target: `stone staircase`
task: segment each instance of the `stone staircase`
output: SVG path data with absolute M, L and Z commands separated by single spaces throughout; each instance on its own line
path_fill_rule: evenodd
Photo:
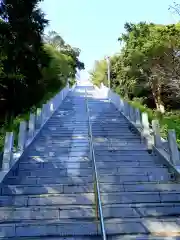
M 1 186 L 0 207 L 0 240 L 10 239 L 14 240 L 36 239 L 55 240 L 59 239 L 76 240 L 102 239 L 100 224 L 97 211 L 97 202 L 92 161 L 90 157 L 90 147 L 88 119 L 85 91 L 85 87 L 77 87 L 74 92 L 70 93 L 63 103 L 43 128 L 38 137 L 31 145 L 25 155 L 19 161 L 18 168 L 8 173 Z M 149 154 L 145 146 L 129 126 L 127 121 L 108 100 L 95 98 L 93 88 L 87 86 L 87 97 L 92 133 L 95 157 L 99 179 L 103 216 L 107 239 L 119 240 L 174 239 L 180 239 L 180 184 L 162 163 L 153 154 Z

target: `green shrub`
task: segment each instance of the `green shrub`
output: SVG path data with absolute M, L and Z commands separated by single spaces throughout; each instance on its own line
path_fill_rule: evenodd
M 176 111 L 166 112 L 163 114 L 154 109 L 153 110 L 143 105 L 139 102 L 135 101 L 129 101 L 130 104 L 140 110 L 140 112 L 147 112 L 150 122 L 154 119 L 158 119 L 160 124 L 161 135 L 163 138 L 167 138 L 168 129 L 173 129 L 176 131 L 177 139 L 177 143 L 180 144 L 180 111 Z

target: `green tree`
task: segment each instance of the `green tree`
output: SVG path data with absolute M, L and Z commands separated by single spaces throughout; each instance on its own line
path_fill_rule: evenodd
M 41 36 L 43 32 L 44 28 L 48 22 L 44 17 L 44 15 L 38 7 L 39 0 L 31 0 L 27 1 L 23 0 L 22 1 L 16 0 L 3 0 L 1 4 L 0 11 L 1 17 L 6 23 L 8 29 L 5 34 L 6 40 L 6 44 L 4 44 L 6 53 L 6 57 L 3 61 L 4 70 L 5 76 L 3 80 L 3 84 L 7 86 L 8 91 L 6 91 L 5 96 L 7 100 L 7 107 L 11 114 L 15 114 L 20 111 L 20 108 L 25 107 L 31 106 L 34 101 L 40 99 L 39 88 L 39 80 L 42 77 L 41 72 L 41 67 L 48 64 L 48 57 L 43 49 L 42 37 Z M 32 99 L 32 94 L 35 99 Z
M 44 39 L 45 43 L 46 43 L 52 46 L 57 50 L 63 54 L 69 57 L 69 65 L 71 66 L 70 69 L 69 73 L 69 77 L 74 78 L 76 73 L 76 69 L 82 70 L 83 68 L 84 70 L 84 63 L 83 63 L 78 59 L 80 54 L 80 49 L 71 47 L 68 43 L 67 45 L 66 43 L 60 35 L 55 31 L 49 31 L 47 35 L 45 35 Z
M 169 105 L 174 108 L 180 100 L 180 83 L 179 79 L 180 73 L 179 71 L 180 67 L 180 57 L 179 53 L 180 43 L 180 24 L 164 25 L 148 24 L 143 22 L 137 23 L 139 24 L 126 23 L 125 28 L 126 32 L 118 39 L 124 45 L 119 55 L 111 57 L 111 80 L 113 88 L 121 94 L 131 99 L 135 97 L 143 97 L 144 101 L 150 106 L 155 106 L 159 111 L 164 112 L 164 107 Z M 94 82 L 99 82 L 101 78 L 97 78 L 100 74 L 95 70 L 92 75 Z M 101 75 L 105 74 L 105 70 L 100 69 Z
M 120 41 L 123 41 L 125 43 L 124 52 L 124 59 L 126 64 L 129 68 L 130 73 L 135 77 L 135 85 L 144 85 L 150 88 L 155 103 L 158 110 L 162 112 L 164 111 L 164 102 L 162 96 L 163 88 L 168 85 L 170 87 L 174 80 L 177 76 L 178 72 L 173 70 L 177 70 L 179 65 L 179 57 L 175 53 L 179 48 L 180 24 L 164 26 L 152 24 L 140 23 L 136 25 L 134 24 L 126 24 L 125 26 L 127 33 L 122 35 Z
M 0 78 L 0 97 L 1 95 L 0 108 L 1 112 L 0 121 L 8 113 L 9 120 L 13 117 L 26 111 L 49 96 L 54 94 L 61 88 L 65 86 L 69 77 L 75 77 L 76 69 L 84 68 L 84 64 L 78 60 L 80 52 L 78 48 L 73 48 L 64 41 L 55 31 L 51 31 L 48 35 L 44 37 L 44 28 L 48 23 L 38 5 L 41 0 L 2 0 L 0 7 Z
M 65 42 L 61 36 L 55 31 L 49 31 L 47 35 L 45 35 L 44 40 L 47 44 L 52 45 L 55 49 L 60 50 L 65 47 Z

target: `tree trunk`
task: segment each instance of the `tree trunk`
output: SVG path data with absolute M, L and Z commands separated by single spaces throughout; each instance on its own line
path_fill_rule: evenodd
M 152 88 L 152 92 L 156 106 L 157 110 L 162 113 L 166 112 L 165 111 L 165 108 L 161 98 L 161 84 L 159 80 L 157 80 L 153 79 L 152 82 L 151 86 Z

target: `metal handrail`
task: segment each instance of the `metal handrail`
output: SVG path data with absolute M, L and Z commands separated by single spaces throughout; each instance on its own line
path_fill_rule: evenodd
M 89 108 L 88 104 L 87 95 L 87 91 L 85 87 L 85 95 L 86 103 L 86 107 L 88 118 L 88 125 L 90 140 L 90 151 L 93 163 L 94 169 L 95 180 L 96 186 L 98 206 L 100 221 L 101 228 L 102 234 L 102 236 L 103 240 L 107 240 L 105 228 L 103 213 L 101 200 L 99 184 L 98 177 L 96 162 L 95 157 L 93 142 L 92 133 L 92 128 L 90 120 Z

